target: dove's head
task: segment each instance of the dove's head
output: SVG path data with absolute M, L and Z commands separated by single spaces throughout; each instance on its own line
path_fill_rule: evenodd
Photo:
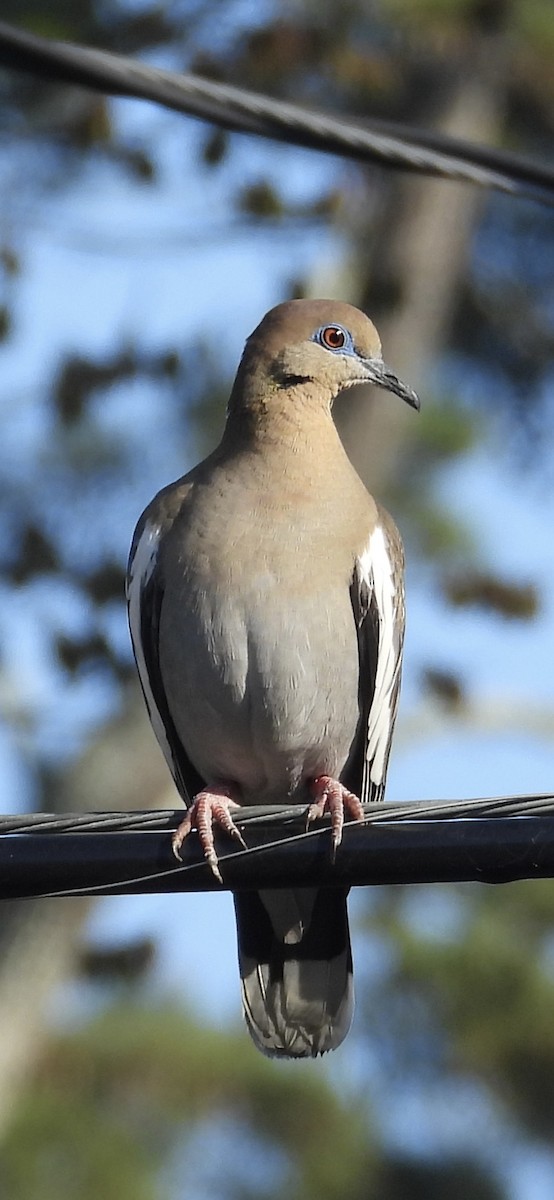
M 376 328 L 365 314 L 347 303 L 330 300 L 292 300 L 269 311 L 247 341 L 230 402 L 229 412 L 255 410 L 269 417 L 293 405 L 312 411 L 319 408 L 329 412 L 336 395 L 355 384 L 373 384 L 399 396 L 415 409 L 419 409 L 419 400 L 414 391 L 400 380 L 383 362 L 380 340 Z

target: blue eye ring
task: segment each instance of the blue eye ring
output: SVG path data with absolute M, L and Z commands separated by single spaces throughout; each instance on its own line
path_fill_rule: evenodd
M 347 329 L 337 323 L 329 323 L 316 331 L 314 338 L 322 347 L 335 353 L 351 353 L 353 348 L 351 335 Z

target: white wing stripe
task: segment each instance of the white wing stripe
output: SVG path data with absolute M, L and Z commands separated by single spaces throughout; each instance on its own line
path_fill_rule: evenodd
M 147 522 L 138 540 L 129 567 L 126 589 L 130 631 L 139 675 L 148 711 L 154 732 L 172 773 L 174 769 L 173 759 L 164 724 L 156 705 L 150 684 L 142 642 L 141 613 L 143 591 L 151 577 L 156 565 L 160 539 L 160 526 Z
M 388 548 L 383 529 L 378 524 L 371 534 L 368 546 L 359 560 L 361 574 L 370 592 L 374 597 L 378 612 L 378 650 L 374 694 L 368 717 L 366 756 L 371 782 L 377 786 L 383 783 L 388 748 L 391 734 L 392 698 L 401 660 L 395 642 L 395 595 L 394 576 Z

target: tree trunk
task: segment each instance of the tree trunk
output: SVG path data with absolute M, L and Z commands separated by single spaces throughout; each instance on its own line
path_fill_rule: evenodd
M 360 252 L 358 265 L 351 266 L 349 284 L 351 296 L 366 290 L 366 277 L 372 273 L 387 281 L 387 291 L 396 297 L 391 313 L 379 315 L 379 293 L 371 303 L 370 316 L 375 316 L 382 339 L 385 362 L 402 378 L 422 393 L 423 405 L 432 383 L 433 361 L 438 358 L 448 334 L 460 282 L 465 273 L 472 233 L 484 200 L 481 190 L 446 180 L 403 179 L 392 221 L 386 215 L 384 228 L 373 273 Z M 396 400 L 365 386 L 337 405 L 337 423 L 348 453 L 363 479 L 378 493 L 401 467 L 403 449 L 413 427 L 413 414 Z M 500 121 L 503 96 L 495 82 L 469 76 L 456 83 L 440 127 L 443 132 L 473 141 L 493 142 Z

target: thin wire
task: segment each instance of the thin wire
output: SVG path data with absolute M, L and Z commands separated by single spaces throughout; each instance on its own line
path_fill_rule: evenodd
M 68 82 L 106 93 L 146 99 L 197 118 L 239 132 L 253 134 L 363 161 L 381 162 L 387 165 L 469 182 L 524 196 L 549 205 L 554 205 L 554 170 L 516 155 L 391 122 L 343 120 L 233 86 L 206 80 L 192 74 L 179 74 L 154 68 L 126 57 L 75 44 L 46 39 L 0 22 L 0 65 L 63 82 Z

